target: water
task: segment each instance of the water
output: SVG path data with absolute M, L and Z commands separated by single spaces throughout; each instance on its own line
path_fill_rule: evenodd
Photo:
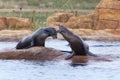
M 90 65 L 85 66 L 81 66 L 73 67 L 68 64 L 71 62 L 67 61 L 64 61 L 64 60 L 57 62 L 48 62 L 50 61 L 44 62 L 36 61 L 18 60 L 0 60 L 0 80 L 119 80 L 120 72 L 120 59 L 116 59 L 111 62 L 95 62 L 88 64 Z M 111 54 L 120 54 L 120 42 L 104 42 L 90 41 L 86 41 L 90 46 L 90 51 L 96 54 L 102 55 Z M 46 47 L 57 48 L 55 49 L 64 50 L 70 51 L 71 50 L 69 47 L 67 42 L 66 41 L 54 40 L 49 40 L 47 41 L 46 42 Z M 0 42 L 0 50 L 5 50 L 10 48 L 14 48 L 17 43 L 15 42 Z

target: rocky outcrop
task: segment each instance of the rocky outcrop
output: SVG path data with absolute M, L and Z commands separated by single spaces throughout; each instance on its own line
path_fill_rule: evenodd
M 3 29 L 7 28 L 7 21 L 6 17 L 0 17 L 0 30 Z
M 114 59 L 118 57 L 116 56 L 110 57 L 110 55 L 104 55 L 107 57 L 101 56 L 97 57 L 91 56 L 75 56 L 71 59 L 72 63 L 76 64 L 83 63 L 88 63 L 88 61 L 98 61 L 96 62 L 100 61 L 107 62 L 111 62 L 114 57 Z M 119 56 L 120 58 L 120 55 Z
M 82 66 L 86 65 L 86 62 L 88 64 L 94 61 L 97 62 L 111 62 L 115 60 L 119 60 L 120 58 L 120 54 L 108 54 L 106 55 L 99 55 L 98 57 L 90 56 L 74 56 L 71 60 L 73 64 L 73 66 L 76 65 L 84 65 Z
M 120 1 L 118 0 L 101 0 L 101 1 L 97 6 L 95 10 L 96 15 L 98 15 L 98 20 L 96 26 L 97 26 L 96 29 L 102 29 L 107 28 L 116 29 L 120 29 Z
M 27 49 L 15 50 L 1 51 L 0 54 L 0 59 L 20 59 L 33 60 L 48 61 L 50 61 L 59 59 L 59 58 L 61 55 L 64 59 L 63 55 L 64 54 L 56 50 L 48 48 L 42 47 L 34 47 Z
M 59 24 L 63 24 L 67 22 L 68 22 L 68 20 L 72 17 L 74 17 L 74 15 L 70 13 L 55 13 L 54 15 L 47 18 L 47 25 L 53 26 L 57 26 Z
M 12 17 L 0 17 L 0 30 L 5 29 L 16 29 L 14 30 L 19 29 L 27 29 L 25 30 L 31 29 L 29 30 L 33 29 L 30 21 L 28 18 L 24 18 Z
M 67 18 L 62 15 L 64 15 L 65 13 L 59 13 L 55 14 L 47 19 L 47 25 L 50 25 L 55 26 L 59 24 L 61 24 L 67 27 L 74 29 L 82 28 L 87 29 L 120 29 L 120 1 L 118 0 L 101 0 L 99 4 L 97 5 L 95 10 L 93 11 L 95 12 L 90 13 L 90 14 L 78 17 L 74 17 L 76 16 L 74 15 L 70 13 L 70 14 L 69 14 L 67 12 L 67 16 L 68 15 L 73 15 L 68 17 Z M 62 21 L 58 19 L 61 16 L 63 16 L 64 17 Z M 57 19 L 54 18 L 57 17 Z M 61 15 L 57 15 L 60 14 L 61 14 Z
M 23 59 L 28 60 L 32 60 L 47 61 L 60 61 L 65 59 L 68 55 L 67 53 L 63 53 L 57 50 L 49 48 L 43 47 L 33 47 L 28 49 L 24 49 L 18 50 L 12 49 L 5 51 L 0 51 L 0 59 L 5 60 L 19 60 Z M 91 61 L 97 61 L 97 62 L 101 61 L 106 62 L 110 62 L 117 59 L 120 59 L 120 55 L 118 54 L 114 54 L 116 55 L 110 54 L 112 55 L 99 55 L 98 57 L 88 56 L 74 56 L 71 60 L 70 58 L 70 62 L 72 62 L 72 64 L 87 63 Z

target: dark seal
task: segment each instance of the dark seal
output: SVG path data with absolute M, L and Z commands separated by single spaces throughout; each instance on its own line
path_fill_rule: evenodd
M 61 25 L 59 25 L 59 30 L 56 32 L 59 32 L 65 39 L 66 40 L 68 41 L 70 46 L 72 50 L 72 55 L 71 55 L 66 58 L 67 59 L 65 60 L 70 59 L 74 56 L 80 56 L 78 55 L 83 56 L 87 56 L 88 55 L 93 56 L 97 56 L 95 55 L 89 51 L 89 47 L 83 40 L 83 39 L 73 33 L 63 26 Z
M 31 34 L 25 37 L 21 40 L 19 41 L 16 47 L 16 49 L 25 49 L 35 46 L 45 46 L 45 39 L 48 37 L 52 36 L 53 38 L 57 38 L 57 33 L 55 29 L 56 28 L 49 27 L 47 28 L 40 28 Z

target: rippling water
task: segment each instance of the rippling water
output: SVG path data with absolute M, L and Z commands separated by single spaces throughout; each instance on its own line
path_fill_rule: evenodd
M 119 80 L 120 74 L 120 59 L 117 59 L 111 62 L 95 62 L 90 64 L 86 66 L 81 66 L 73 67 L 68 64 L 71 63 L 67 61 L 53 62 L 48 62 L 50 61 L 44 62 L 35 61 L 19 60 L 0 60 L 0 80 Z M 86 43 L 88 43 L 90 47 L 90 51 L 94 53 L 95 54 L 100 54 L 104 55 L 109 54 L 120 54 L 120 42 L 104 42 L 90 41 L 86 41 Z M 67 42 L 66 41 L 56 40 L 50 40 L 46 41 L 46 47 L 50 47 L 62 50 L 71 50 L 69 47 Z M 0 50 L 6 50 L 12 48 L 14 48 L 17 43 L 15 42 L 0 42 Z

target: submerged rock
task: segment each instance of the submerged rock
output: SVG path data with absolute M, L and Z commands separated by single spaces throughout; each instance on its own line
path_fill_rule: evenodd
M 100 61 L 107 62 L 111 62 L 112 60 L 112 58 L 111 57 L 107 57 L 107 58 L 103 56 L 96 57 L 92 56 L 75 56 L 70 60 L 74 63 L 87 63 L 89 61 L 98 61 L 96 62 Z

